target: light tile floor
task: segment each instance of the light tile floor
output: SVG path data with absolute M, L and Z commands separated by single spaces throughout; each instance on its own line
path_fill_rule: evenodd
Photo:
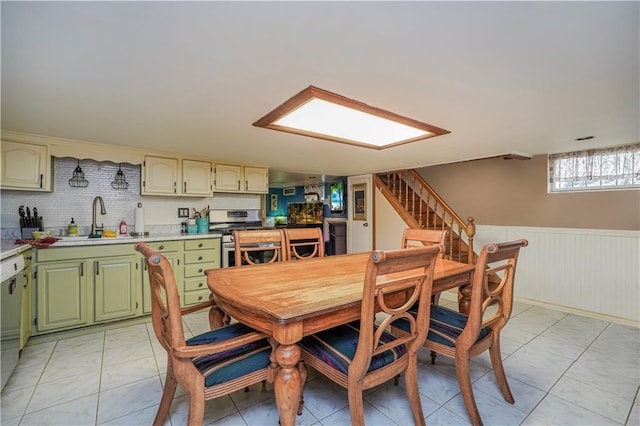
M 471 371 L 476 400 L 485 425 L 594 425 L 617 424 L 640 425 L 640 406 L 638 395 L 640 380 L 640 330 L 604 321 L 517 303 L 512 318 L 502 334 L 502 347 L 505 367 L 516 402 L 512 405 L 504 401 L 497 387 L 487 353 L 473 359 Z M 25 348 L 18 366 L 1 395 L 1 425 L 151 425 L 160 399 L 166 366 L 164 353 L 157 343 L 151 325 L 146 323 L 48 342 L 31 344 Z M 424 412 L 429 425 L 469 423 L 459 390 L 452 361 L 439 356 L 435 366 L 430 365 L 428 351 L 421 350 L 420 387 Z M 207 402 L 204 424 L 223 425 L 279 425 L 272 387 L 262 392 L 260 385 L 254 385 L 249 392 L 239 392 Z M 312 371 L 304 390 L 305 402 L 303 415 L 297 418 L 298 425 L 346 425 L 350 424 L 346 391 Z M 413 425 L 402 381 L 399 387 L 389 383 L 366 392 L 365 418 L 367 425 Z M 189 402 L 179 388 L 166 425 L 185 425 Z M 207 330 L 207 315 L 186 316 L 184 322 L 190 336 Z

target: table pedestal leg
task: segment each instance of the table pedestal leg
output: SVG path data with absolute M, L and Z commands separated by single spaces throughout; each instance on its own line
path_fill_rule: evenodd
M 300 349 L 295 345 L 279 345 L 276 349 L 275 354 L 275 358 L 279 366 L 276 372 L 274 380 L 274 388 L 276 400 L 280 417 L 280 424 L 283 426 L 294 426 L 295 424 L 297 410 L 302 390 L 301 376 L 297 365 L 300 355 Z
M 459 303 L 459 312 L 468 315 L 470 310 L 471 298 L 472 287 L 469 283 L 468 285 L 464 285 L 459 287 L 458 303 Z
M 213 304 L 209 311 L 209 321 L 211 329 L 216 329 L 229 324 L 228 317 L 220 308 Z

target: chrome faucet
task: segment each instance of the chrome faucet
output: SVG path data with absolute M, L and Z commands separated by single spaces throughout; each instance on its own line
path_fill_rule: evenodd
M 101 208 L 101 215 L 106 215 L 106 211 L 103 199 L 99 196 L 96 196 L 93 201 L 92 210 L 92 221 L 91 234 L 94 235 L 98 233 L 98 232 L 102 233 L 103 229 L 103 225 L 99 227 L 97 226 L 96 209 L 96 202 L 99 201 Z

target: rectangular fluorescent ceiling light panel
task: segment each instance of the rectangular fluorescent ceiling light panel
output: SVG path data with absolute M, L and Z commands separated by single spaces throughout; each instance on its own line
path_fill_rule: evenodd
M 255 127 L 261 127 L 343 143 L 377 149 L 382 149 L 448 133 L 449 131 L 344 97 L 315 87 L 310 86 L 305 89 L 254 123 Z

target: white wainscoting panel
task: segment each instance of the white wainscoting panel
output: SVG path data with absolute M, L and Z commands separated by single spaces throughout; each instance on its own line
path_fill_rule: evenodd
M 551 228 L 478 226 L 473 246 L 477 253 L 486 242 L 498 242 L 526 238 L 530 245 L 521 250 L 516 274 L 515 297 L 560 308 L 609 317 L 638 326 L 640 322 L 640 231 Z

